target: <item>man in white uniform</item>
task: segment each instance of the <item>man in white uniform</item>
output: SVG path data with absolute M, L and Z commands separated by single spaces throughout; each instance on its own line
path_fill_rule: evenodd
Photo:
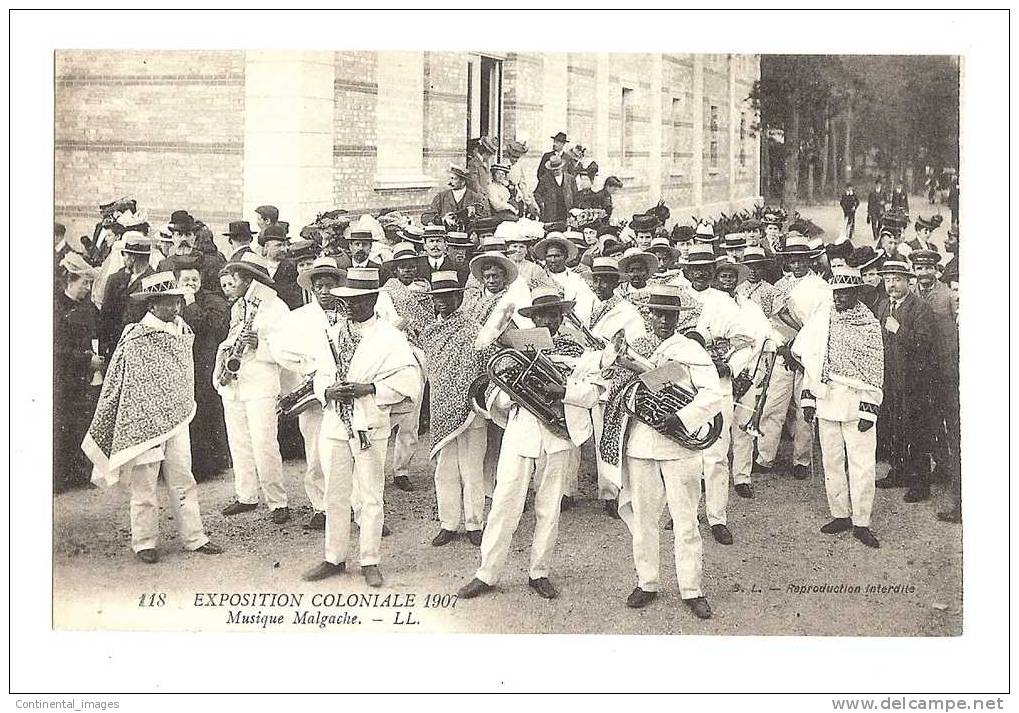
M 298 275 L 297 281 L 301 288 L 314 296 L 312 302 L 292 311 L 284 317 L 269 343 L 273 356 L 280 365 L 306 380 L 313 375 L 322 335 L 329 325 L 336 322 L 337 300 L 329 291 L 342 285 L 346 277 L 346 271 L 338 267 L 336 258 L 325 256 L 316 259 L 311 267 Z M 322 404 L 313 398 L 298 416 L 298 424 L 303 438 L 306 461 L 304 485 L 313 513 L 307 525 L 308 529 L 323 530 L 325 526 L 324 479 L 319 454 L 319 436 L 323 415 Z
M 272 333 L 283 318 L 289 314 L 289 307 L 276 295 L 264 258 L 250 251 L 239 254 L 239 259 L 227 263 L 223 270 L 233 278 L 235 301 L 231 307 L 231 327 L 226 340 L 219 347 L 216 370 L 213 375 L 214 386 L 223 400 L 225 422 L 234 473 L 236 500 L 223 510 L 223 515 L 230 516 L 256 509 L 259 501 L 259 485 L 274 522 L 280 524 L 287 522 L 290 516 L 282 471 L 282 460 L 277 439 L 278 425 L 276 401 L 280 393 L 280 370 L 269 345 Z M 240 353 L 240 368 L 234 375 L 226 369 L 227 362 Z
M 832 520 L 821 528 L 822 533 L 833 534 L 852 528 L 854 537 L 870 547 L 877 548 L 880 544 L 869 528 L 875 490 L 876 421 L 883 396 L 884 353 L 880 323 L 870 310 L 859 301 L 857 293 L 863 283 L 858 268 L 835 266 L 832 275 L 833 306 L 829 309 L 818 309 L 806 322 L 792 345 L 792 354 L 804 364 L 802 400 L 803 417 L 807 422 L 817 419 L 825 474 L 825 486 Z
M 320 440 L 320 456 L 325 477 L 326 522 L 324 560 L 302 576 L 307 581 L 315 581 L 339 574 L 345 570 L 351 527 L 351 503 L 355 482 L 360 511 L 358 516 L 361 572 L 370 587 L 380 587 L 384 581 L 379 568 L 383 530 L 383 499 L 385 458 L 390 430 L 389 411 L 392 406 L 411 398 L 421 390 L 420 375 L 415 358 L 403 334 L 391 325 L 375 316 L 375 305 L 379 288 L 377 269 L 351 267 L 347 272 L 346 285 L 332 290 L 332 294 L 346 303 L 350 321 L 341 319 L 324 334 L 316 363 L 314 389 L 324 409 Z

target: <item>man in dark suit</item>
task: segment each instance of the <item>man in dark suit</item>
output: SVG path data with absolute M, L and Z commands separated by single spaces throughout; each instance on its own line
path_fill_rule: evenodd
M 488 197 L 470 190 L 467 186 L 468 171 L 460 166 L 450 165 L 449 170 L 448 188 L 441 191 L 433 197 L 430 208 L 422 213 L 421 220 L 424 225 L 433 224 L 443 226 L 443 219 L 446 215 L 467 209 L 473 205 L 477 217 L 487 217 L 489 213 Z
M 112 275 L 107 282 L 99 315 L 98 334 L 100 345 L 100 355 L 107 359 L 111 356 L 126 325 L 140 321 L 147 311 L 145 301 L 131 300 L 128 296 L 139 289 L 141 279 L 154 273 L 149 262 L 151 250 L 151 241 L 139 232 L 128 232 L 123 235 L 124 245 L 122 249 L 125 267 Z
M 449 254 L 450 240 L 458 249 L 465 248 L 471 244 L 465 233 L 452 233 L 447 236 L 446 231 L 439 226 L 429 226 L 425 227 L 424 242 L 424 253 L 417 258 L 417 271 L 420 278 L 429 281 L 433 272 L 448 271 L 456 271 L 461 285 L 465 283 L 470 273 L 466 264 L 460 264 Z
M 541 222 L 548 223 L 566 220 L 569 210 L 574 207 L 575 197 L 575 182 L 573 178 L 565 175 L 565 162 L 560 156 L 552 156 L 543 165 L 549 171 L 539 182 L 535 192 L 535 198 L 540 208 Z
M 880 218 L 885 209 L 885 204 L 888 200 L 888 195 L 884 192 L 882 181 L 879 179 L 875 181 L 874 188 L 868 195 L 867 202 L 867 223 L 871 225 L 874 240 L 876 244 L 880 236 Z
M 249 224 L 247 221 L 233 221 L 229 223 L 229 228 L 228 232 L 221 234 L 227 237 L 231 248 L 231 253 L 228 262 L 237 262 L 245 252 L 252 252 L 251 243 L 254 237 Z
M 886 422 L 888 445 L 891 457 L 891 468 L 887 476 L 876 483 L 879 488 L 908 487 L 905 502 L 918 502 L 930 498 L 930 476 L 934 410 L 932 387 L 938 380 L 936 320 L 931 307 L 909 287 L 910 278 L 916 277 L 907 262 L 886 259 L 880 272 L 884 280 L 889 299 L 878 306 L 877 317 L 882 326 L 884 349 L 884 398 L 882 409 Z
M 549 172 L 546 166 L 548 160 L 554 156 L 562 158 L 567 141 L 567 135 L 561 131 L 552 137 L 553 143 L 553 150 L 543 154 L 537 168 L 537 178 L 540 186 L 541 181 Z

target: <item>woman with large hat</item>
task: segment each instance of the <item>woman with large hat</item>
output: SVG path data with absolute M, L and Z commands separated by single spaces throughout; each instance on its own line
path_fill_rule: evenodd
M 159 529 L 159 501 L 156 484 L 161 473 L 171 493 L 170 501 L 185 548 L 202 554 L 217 555 L 223 550 L 209 540 L 204 531 L 192 469 L 189 424 L 195 413 L 192 343 L 195 335 L 178 314 L 184 293 L 170 271 L 144 277 L 130 298 L 147 310 L 139 322 L 128 325 L 110 360 L 96 412 L 81 447 L 93 464 L 93 482 L 109 486 L 123 481 L 130 490 L 131 541 L 138 560 L 151 564 L 159 560 L 156 548 Z
M 288 522 L 290 515 L 282 471 L 282 460 L 279 448 L 276 402 L 281 390 L 280 367 L 273 357 L 269 345 L 272 332 L 289 312 L 287 305 L 276 295 L 265 259 L 248 250 L 226 264 L 224 271 L 232 277 L 235 301 L 231 307 L 230 333 L 219 347 L 214 385 L 222 399 L 234 474 L 236 500 L 222 511 L 228 517 L 258 508 L 260 490 L 276 525 Z M 225 369 L 227 359 L 240 354 L 240 366 L 235 375 Z

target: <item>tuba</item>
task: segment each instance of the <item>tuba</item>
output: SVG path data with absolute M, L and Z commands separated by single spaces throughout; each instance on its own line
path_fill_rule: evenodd
M 522 351 L 507 348 L 499 351 L 489 360 L 486 369 L 489 381 L 505 391 L 513 401 L 534 415 L 559 436 L 568 439 L 569 435 L 562 401 L 549 399 L 543 387 L 550 383 L 565 387 L 568 373 L 561 370 L 557 364 L 537 350 Z
M 681 425 L 677 428 L 670 428 L 666 420 L 669 415 L 674 414 L 692 401 L 697 393 L 678 384 L 670 384 L 656 392 L 651 391 L 639 378 L 635 379 L 625 387 L 620 396 L 624 410 L 632 417 L 645 424 L 689 450 L 703 450 L 714 444 L 721 435 L 723 424 L 722 413 L 716 414 L 705 426 L 693 433 L 689 432 Z M 652 370 L 654 365 L 638 353 L 626 342 L 624 333 L 621 329 L 612 339 L 608 349 L 614 354 L 615 362 L 639 375 Z

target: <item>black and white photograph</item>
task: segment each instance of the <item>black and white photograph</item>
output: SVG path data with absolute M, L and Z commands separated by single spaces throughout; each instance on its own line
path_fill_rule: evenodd
M 860 671 L 881 646 L 961 647 L 989 613 L 976 597 L 970 546 L 989 529 L 1003 538 L 977 562 L 984 576 L 1004 577 L 1009 556 L 1007 436 L 996 446 L 980 421 L 1007 423 L 1006 396 L 967 387 L 967 373 L 1008 348 L 983 336 L 996 307 L 978 304 L 1003 240 L 983 227 L 1009 220 L 1006 201 L 989 211 L 969 199 L 1007 176 L 972 170 L 966 94 L 975 72 L 965 49 L 846 36 L 822 52 L 771 38 L 765 50 L 739 12 L 591 11 L 589 42 L 572 42 L 571 13 L 473 11 L 474 31 L 429 32 L 395 42 L 385 28 L 414 24 L 392 12 L 273 12 L 245 18 L 265 29 L 332 23 L 341 35 L 215 37 L 244 12 L 77 12 L 76 17 L 107 28 L 145 23 L 146 33 L 74 43 L 74 30 L 60 30 L 35 88 L 53 107 L 34 116 L 51 148 L 52 204 L 33 213 L 31 233 L 53 212 L 52 266 L 11 291 L 11 313 L 27 309 L 37 330 L 51 305 L 52 376 L 34 428 L 53 435 L 35 450 L 33 532 L 12 529 L 11 548 L 25 535 L 51 548 L 37 587 L 50 586 L 48 634 L 83 642 L 113 634 L 133 643 L 177 633 L 232 646 L 374 647 L 393 675 L 425 659 L 403 660 L 402 647 L 442 642 L 432 653 L 456 663 L 493 634 L 541 648 L 575 634 L 576 652 L 612 641 L 697 657 L 697 646 L 731 647 L 733 654 L 711 657 L 733 677 L 660 682 L 679 692 L 815 689 L 805 680 L 739 681 L 743 667 L 805 643 L 848 647 L 841 664 Z M 992 685 L 957 686 L 927 673 L 927 683 L 817 680 L 817 691 L 1005 691 Z M 576 675 L 517 679 L 508 690 L 634 690 L 627 680 L 590 683 Z M 837 16 L 861 28 L 869 11 L 806 14 L 801 31 L 834 32 Z M 675 33 L 639 27 L 687 20 L 717 34 L 702 50 Z M 873 11 L 875 32 L 906 33 L 926 13 Z M 426 690 L 418 677 L 395 685 L 367 678 L 350 690 Z M 192 690 L 185 681 L 137 687 L 115 680 L 97 691 Z M 500 690 L 499 683 L 441 678 L 441 690 Z M 242 692 L 293 690 L 303 682 L 277 679 L 244 686 Z M 958 13 L 968 32 L 1006 13 Z M 978 243 L 960 280 L 961 234 Z M 24 18 L 39 29 L 55 16 L 43 11 Z M 11 357 L 26 342 L 12 322 Z M 923 18 L 950 31 L 953 14 Z M 594 649 L 582 676 L 597 676 Z

